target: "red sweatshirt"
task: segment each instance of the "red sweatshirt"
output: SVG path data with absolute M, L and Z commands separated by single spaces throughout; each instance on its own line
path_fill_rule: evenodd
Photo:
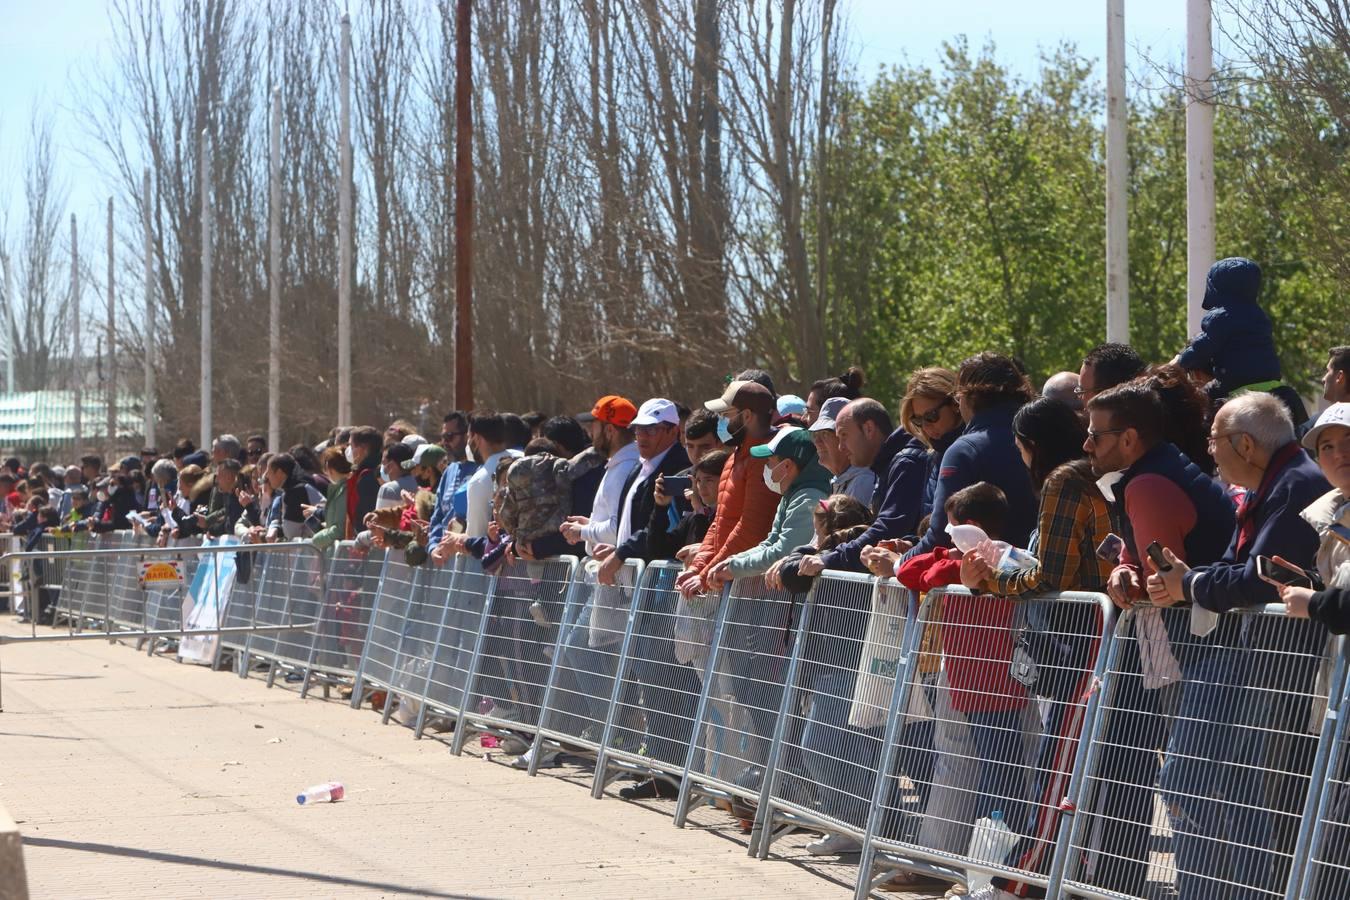
M 1025 707 L 1027 700 L 1026 689 L 1009 675 L 1013 648 L 1011 625 L 1015 605 L 1008 598 L 953 594 L 945 596 L 941 613 L 944 670 L 950 687 L 952 706 L 961 713 L 995 712 Z M 920 592 L 929 591 L 951 584 L 960 584 L 960 560 L 947 548 L 937 548 L 931 552 L 913 557 L 901 564 L 896 577 L 907 588 Z

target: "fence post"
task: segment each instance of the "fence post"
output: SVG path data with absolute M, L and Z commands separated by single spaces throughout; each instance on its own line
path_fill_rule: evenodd
M 501 574 L 494 574 L 491 579 L 487 595 L 484 601 L 479 627 L 469 667 L 466 673 L 463 699 L 457 718 L 454 736 L 451 749 L 452 754 L 457 756 L 461 755 L 466 738 L 465 734 L 468 708 L 472 695 L 475 680 L 481 663 L 482 653 L 493 602 Z
M 414 738 L 419 741 L 423 736 L 428 706 L 432 675 L 436 666 L 448 617 L 457 592 L 457 586 L 463 571 L 462 556 L 456 555 L 451 563 L 450 582 L 433 643 L 426 678 L 423 683 L 421 702 L 414 728 Z
M 380 573 L 378 577 L 376 589 L 371 602 L 371 608 L 367 628 L 367 633 L 362 645 L 362 651 L 353 683 L 353 689 L 350 706 L 354 709 L 358 709 L 361 705 L 363 697 L 363 686 L 364 674 L 379 606 L 380 598 L 383 594 L 385 578 L 387 571 L 389 554 L 385 550 L 380 559 Z M 370 559 L 368 554 L 366 562 Z

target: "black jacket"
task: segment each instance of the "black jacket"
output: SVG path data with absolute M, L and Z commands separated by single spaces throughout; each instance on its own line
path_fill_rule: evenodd
M 648 478 L 638 483 L 641 467 L 635 467 L 624 486 L 622 503 L 631 503 L 630 519 L 633 534 L 616 549 L 616 555 L 621 559 L 640 559 L 647 561 L 657 558 L 651 551 L 648 545 L 649 524 L 655 504 L 654 495 L 656 479 L 664 475 L 673 476 L 689 467 L 690 461 L 683 445 L 675 443 Z
M 1338 587 L 1315 592 L 1309 602 L 1309 618 L 1314 622 L 1321 624 L 1334 634 L 1345 634 L 1350 631 L 1350 588 Z

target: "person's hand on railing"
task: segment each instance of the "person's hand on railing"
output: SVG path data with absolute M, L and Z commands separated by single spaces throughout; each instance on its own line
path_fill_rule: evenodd
M 1118 566 L 1108 578 L 1107 589 L 1108 596 L 1119 609 L 1126 610 L 1134 609 L 1135 602 L 1143 594 L 1143 589 L 1135 572 L 1127 566 Z
M 608 551 L 597 571 L 597 580 L 600 584 L 609 585 L 615 585 L 617 574 L 624 564 L 624 560 L 618 557 L 613 547 L 605 547 Z M 598 554 L 601 548 L 597 547 L 596 560 L 601 559 Z
M 676 590 L 687 598 L 699 592 L 702 580 L 701 574 L 691 569 L 685 569 L 677 578 L 674 586 Z
M 1286 585 L 1279 588 L 1280 599 L 1285 604 L 1287 615 L 1293 618 L 1309 619 L 1309 605 L 1314 592 L 1311 588 L 1290 585 Z
M 723 560 L 716 564 L 704 573 L 703 582 L 709 590 L 720 590 L 722 586 L 731 582 L 734 576 L 731 570 L 729 560 Z
M 774 562 L 766 572 L 764 576 L 765 586 L 772 590 L 784 590 L 781 578 L 781 570 L 787 558 L 783 558 Z
M 879 544 L 874 546 L 865 548 L 861 551 L 861 562 L 867 570 L 877 577 L 883 579 L 894 577 L 896 564 L 901 559 L 901 554 L 892 550 L 883 544 Z
M 798 570 L 799 574 L 804 577 L 813 577 L 820 574 L 825 568 L 823 557 L 817 554 L 813 555 L 804 556 L 799 563 Z
M 989 562 L 979 551 L 978 547 L 973 552 L 964 555 L 961 559 L 960 575 L 962 584 L 973 591 L 984 591 L 988 583 L 992 581 L 995 571 L 993 567 Z

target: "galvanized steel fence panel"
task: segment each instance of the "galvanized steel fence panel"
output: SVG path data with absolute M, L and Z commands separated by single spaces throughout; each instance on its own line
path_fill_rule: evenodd
M 802 597 L 766 588 L 762 575 L 734 580 L 720 602 L 723 606 L 709 668 L 676 811 L 676 824 L 683 826 L 693 799 L 699 795 L 737 799 L 743 804 L 756 802 L 762 793 L 770 749 L 781 710 Z
M 444 598 L 429 670 L 421 696 L 423 703 L 416 720 L 415 733 L 420 738 L 432 717 L 442 721 L 457 719 L 464 707 L 464 696 L 469 680 L 485 609 L 490 601 L 493 578 L 482 570 L 477 561 L 465 556 L 456 556 L 450 564 L 427 570 L 428 589 Z
M 385 551 L 368 549 L 349 540 L 334 545 L 329 565 L 328 599 L 320 615 L 308 669 L 323 676 L 337 676 L 353 678 L 358 670 L 386 556 Z
M 374 608 L 372 612 L 357 679 L 353 693 L 353 706 L 360 703 L 363 691 L 371 686 L 386 689 L 393 688 L 398 668 L 398 656 L 419 570 L 409 566 L 395 554 L 389 554 L 386 559 Z
M 867 575 L 826 572 L 816 579 L 803 613 L 806 628 L 794 649 L 797 663 L 784 705 L 786 715 L 780 727 L 782 738 L 774 752 L 771 778 L 759 809 L 752 847 L 762 859 L 767 855 L 779 818 L 791 826 L 808 823 L 829 832 L 848 835 L 860 840 L 865 833 L 891 692 L 873 682 L 879 679 L 894 685 L 894 660 L 901 648 L 908 612 L 908 594 L 892 582 L 882 585 Z
M 490 604 L 486 605 L 466 698 L 457 724 L 453 752 L 461 752 L 469 731 L 488 729 L 532 733 L 538 724 L 552 661 L 560 637 L 566 598 L 577 563 L 575 558 L 566 557 L 550 560 L 503 563 L 495 575 Z
M 536 772 L 544 738 L 564 742 L 568 747 L 598 751 L 606 742 L 620 661 L 626 646 L 643 565 L 631 560 L 618 569 L 613 584 L 599 584 L 595 562 L 577 566 L 563 611 L 556 651 L 553 655 L 532 755 L 531 773 Z
M 1138 610 L 1123 620 L 1114 641 L 1072 831 L 1067 842 L 1064 891 L 1091 896 L 1109 892 L 1134 898 L 1174 889 L 1181 898 L 1284 897 L 1295 870 L 1294 850 L 1300 840 L 1323 711 L 1328 703 L 1327 682 L 1318 676 L 1327 657 L 1327 632 L 1318 625 L 1284 617 L 1280 606 L 1226 614 L 1207 637 L 1193 634 L 1191 609 Z
M 631 771 L 681 777 L 687 762 L 717 610 L 716 602 L 710 601 L 704 616 L 696 613 L 673 588 L 682 567 L 678 563 L 656 562 L 646 565 L 639 583 L 635 615 L 628 650 L 623 656 L 617 678 L 619 686 L 611 717 L 611 734 L 596 763 L 597 781 L 602 787 L 612 765 Z

